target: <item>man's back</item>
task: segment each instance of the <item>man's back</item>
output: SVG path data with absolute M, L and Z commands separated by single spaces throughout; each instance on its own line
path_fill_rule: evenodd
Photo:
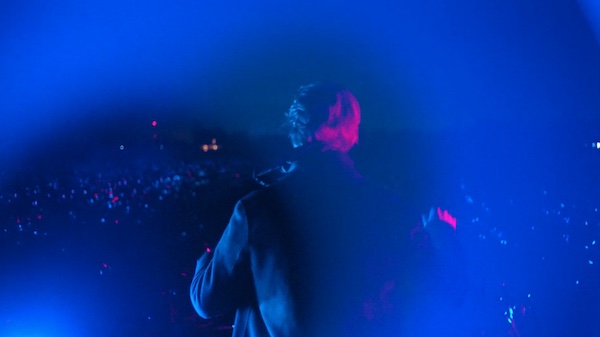
M 410 237 L 410 228 L 414 226 L 416 217 L 408 217 L 403 204 L 391 195 L 366 183 L 335 154 L 320 154 L 300 163 L 300 167 L 282 182 L 250 195 L 242 200 L 248 220 L 248 240 L 250 264 L 260 313 L 270 333 L 275 336 L 371 336 L 375 329 L 395 336 L 407 323 L 399 321 L 415 303 L 414 297 L 423 284 L 422 267 L 428 253 L 418 249 Z

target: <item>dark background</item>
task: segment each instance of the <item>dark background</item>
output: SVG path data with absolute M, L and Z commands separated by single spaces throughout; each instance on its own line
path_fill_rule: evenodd
M 352 153 L 365 177 L 409 199 L 415 206 L 415 222 L 431 205 L 446 208 L 459 218 L 457 234 L 468 262 L 469 297 L 464 318 L 478 323 L 466 336 L 582 336 L 598 334 L 598 248 L 600 225 L 598 195 L 600 55 L 595 33 L 600 10 L 590 1 L 459 1 L 342 2 L 338 1 L 271 2 L 113 1 L 3 2 L 0 8 L 0 290 L 0 334 L 8 336 L 227 336 L 229 317 L 206 321 L 193 314 L 186 292 L 197 256 L 219 238 L 236 199 L 254 187 L 252 173 L 272 166 L 289 156 L 288 142 L 281 130 L 282 117 L 299 85 L 322 79 L 340 82 L 355 93 L 364 112 L 359 146 Z M 215 138 L 220 150 L 203 152 L 200 147 Z
M 254 2 L 236 1 L 212 2 L 179 0 L 174 2 L 152 1 L 56 1 L 51 4 L 41 1 L 3 1 L 0 13 L 0 102 L 2 147 L 12 155 L 22 153 L 59 132 L 70 132 L 82 122 L 107 123 L 111 115 L 151 116 L 158 113 L 185 115 L 200 121 L 204 126 L 263 133 L 276 130 L 297 86 L 324 78 L 347 86 L 356 94 L 365 112 L 362 126 L 370 130 L 435 129 L 457 129 L 474 125 L 517 124 L 553 126 L 566 120 L 576 123 L 597 122 L 600 103 L 600 55 L 594 30 L 600 11 L 592 1 L 489 1 L 459 0 L 450 4 L 445 1 L 308 1 L 296 2 L 264 1 Z

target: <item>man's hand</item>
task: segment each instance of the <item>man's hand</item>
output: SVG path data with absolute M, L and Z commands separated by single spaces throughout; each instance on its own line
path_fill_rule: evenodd
M 422 215 L 422 226 L 425 231 L 436 248 L 443 251 L 449 248 L 448 246 L 451 245 L 452 239 L 456 231 L 457 220 L 447 210 L 443 210 L 439 207 L 435 208 L 432 207 L 427 215 Z
M 442 211 L 440 207 L 438 207 L 435 209 L 432 207 L 427 215 L 422 215 L 422 222 L 423 228 L 427 229 L 431 224 L 440 221 L 446 224 L 451 226 L 456 231 L 457 222 L 456 218 L 451 215 L 447 210 Z

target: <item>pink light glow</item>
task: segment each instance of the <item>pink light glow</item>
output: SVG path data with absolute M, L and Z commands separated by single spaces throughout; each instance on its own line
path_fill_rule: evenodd
M 155 120 L 153 121 L 152 121 L 151 125 L 154 127 L 158 126 L 157 125 L 157 121 Z
M 323 123 L 315 133 L 315 138 L 326 145 L 323 150 L 333 150 L 343 152 L 347 152 L 357 143 L 359 138 L 358 129 L 360 122 L 360 107 L 357 100 L 347 89 L 337 94 L 337 102 L 329 107 L 329 117 L 327 122 Z
M 451 215 L 447 210 L 442 211 L 440 207 L 438 207 L 437 210 L 438 217 L 441 221 L 445 222 L 451 226 L 454 230 L 456 230 L 457 222 L 456 218 Z

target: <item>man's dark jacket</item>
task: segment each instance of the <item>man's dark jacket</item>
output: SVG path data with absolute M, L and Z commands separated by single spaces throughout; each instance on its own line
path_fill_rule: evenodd
M 350 159 L 344 154 L 332 152 L 307 154 L 298 160 L 297 167 L 282 181 L 249 194 L 238 202 L 226 230 L 215 249 L 199 258 L 191 287 L 191 298 L 196 311 L 203 317 L 208 318 L 236 311 L 233 336 L 318 336 L 400 336 L 422 330 L 427 319 L 421 307 L 426 306 L 432 287 L 425 279 L 430 279 L 422 266 L 431 263 L 428 252 L 421 250 L 409 236 L 418 218 L 406 214 L 418 214 L 415 210 L 405 211 L 406 205 L 390 194 L 367 184 L 356 172 Z

